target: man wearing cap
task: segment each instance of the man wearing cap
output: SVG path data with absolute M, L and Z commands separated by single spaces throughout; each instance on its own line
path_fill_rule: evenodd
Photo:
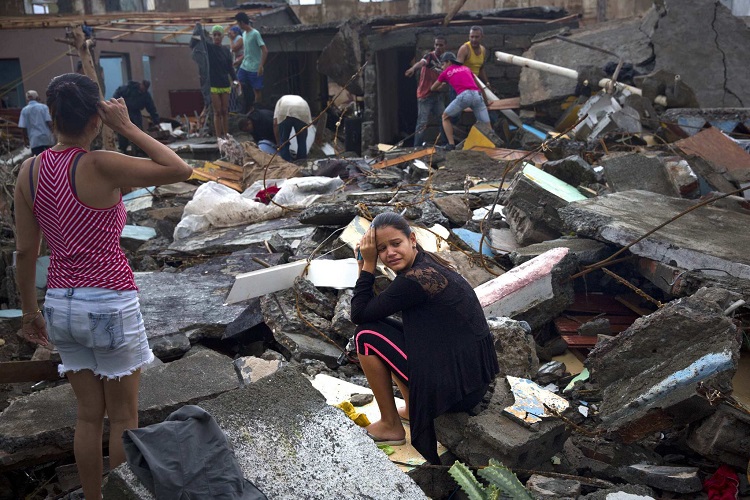
M 291 134 L 293 127 L 296 134 L 297 150 L 296 159 L 301 160 L 307 158 L 307 131 L 306 127 L 312 122 L 311 112 L 308 104 L 301 96 L 295 95 L 284 95 L 277 102 L 274 111 L 273 120 L 274 132 L 277 140 L 277 144 L 281 147 L 279 154 L 285 161 L 292 161 L 288 140 L 292 134 Z
M 411 77 L 418 69 L 422 68 L 417 89 L 418 109 L 418 114 L 416 128 L 414 135 L 414 143 L 416 147 L 422 146 L 425 131 L 431 116 L 441 117 L 445 107 L 442 93 L 430 91 L 432 84 L 436 81 L 442 66 L 440 59 L 445 50 L 446 42 L 445 38 L 439 36 L 434 38 L 434 50 L 426 54 L 405 72 L 405 76 Z
M 446 108 L 442 116 L 443 127 L 448 141 L 447 150 L 455 150 L 455 145 L 451 117 L 459 116 L 462 111 L 467 107 L 471 108 L 478 122 L 490 123 L 487 107 L 483 97 L 474 79 L 474 75 L 470 69 L 458 61 L 455 54 L 451 52 L 447 52 L 440 58 L 447 66 L 432 86 L 432 91 L 439 91 L 447 82 L 455 91 L 457 96 Z
M 28 139 L 32 154 L 37 155 L 54 144 L 55 140 L 51 130 L 52 122 L 48 107 L 38 101 L 38 94 L 35 90 L 30 90 L 26 93 L 26 97 L 28 104 L 21 110 L 18 126 L 23 129 Z
M 243 32 L 243 47 L 244 51 L 243 60 L 237 74 L 238 79 L 242 85 L 242 89 L 245 100 L 245 112 L 248 112 L 255 102 L 260 102 L 261 98 L 261 91 L 263 87 L 263 80 L 264 66 L 267 58 L 268 50 L 259 32 L 252 27 L 253 22 L 246 13 L 241 12 L 234 15 L 238 25 Z

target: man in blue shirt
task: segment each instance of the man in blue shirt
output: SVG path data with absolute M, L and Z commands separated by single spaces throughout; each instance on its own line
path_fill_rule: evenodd
M 249 112 L 255 103 L 261 101 L 261 91 L 263 87 L 263 79 L 264 67 L 268 54 L 268 50 L 259 32 L 252 27 L 253 22 L 246 13 L 240 12 L 235 15 L 235 19 L 239 27 L 243 32 L 243 43 L 244 53 L 242 62 L 236 76 L 242 85 L 242 91 L 245 101 L 245 113 Z
M 33 155 L 37 155 L 54 144 L 55 140 L 51 130 L 52 122 L 48 107 L 44 104 L 38 102 L 38 93 L 33 90 L 29 90 L 26 94 L 26 98 L 28 103 L 22 110 L 20 116 L 18 126 L 24 130 L 29 142 L 30 147 Z

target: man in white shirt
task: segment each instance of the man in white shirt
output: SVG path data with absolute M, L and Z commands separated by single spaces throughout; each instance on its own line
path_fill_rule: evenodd
M 37 155 L 54 144 L 55 140 L 51 129 L 52 125 L 52 121 L 48 107 L 44 104 L 38 102 L 38 93 L 33 90 L 29 90 L 26 94 L 26 98 L 28 103 L 22 110 L 20 116 L 18 126 L 23 129 L 28 137 L 29 145 L 33 155 Z
M 277 143 L 281 148 L 278 153 L 285 161 L 292 161 L 288 143 L 293 128 L 296 134 L 297 148 L 296 160 L 301 160 L 307 158 L 307 131 L 306 127 L 312 122 L 311 112 L 308 104 L 303 98 L 297 95 L 285 95 L 278 100 L 275 107 L 273 119 L 274 133 L 276 137 Z

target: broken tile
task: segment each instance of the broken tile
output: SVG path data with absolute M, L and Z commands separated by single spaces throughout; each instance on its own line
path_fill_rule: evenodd
M 235 359 L 232 363 L 238 378 L 241 386 L 248 385 L 273 374 L 279 370 L 283 364 L 281 360 L 267 360 L 252 356 L 245 356 Z
M 539 422 L 546 417 L 553 417 L 564 412 L 569 406 L 568 401 L 561 397 L 549 391 L 543 389 L 537 384 L 530 380 L 511 376 L 506 376 L 507 380 L 509 384 L 514 397 L 514 405 L 504 408 L 504 411 L 523 421 L 530 424 L 534 424 Z

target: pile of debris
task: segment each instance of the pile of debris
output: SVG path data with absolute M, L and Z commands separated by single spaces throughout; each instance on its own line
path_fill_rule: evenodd
M 442 462 L 482 466 L 495 458 L 514 471 L 533 495 L 540 498 L 603 498 L 616 491 L 653 498 L 696 494 L 714 487 L 709 477 L 722 474 L 743 496 L 750 493 L 746 475 L 750 453 L 750 393 L 746 385 L 750 281 L 749 235 L 737 229 L 750 223 L 750 209 L 744 189 L 750 181 L 750 157 L 740 137 L 750 132 L 750 110 L 687 107 L 724 105 L 729 95 L 745 99 L 727 79 L 721 104 L 686 73 L 676 80 L 664 40 L 678 27 L 683 16 L 677 8 L 654 10 L 643 19 L 570 35 L 590 46 L 607 39 L 608 51 L 623 50 L 610 75 L 586 47 L 557 40 L 538 43 L 525 57 L 575 70 L 579 80 L 555 80 L 526 65 L 521 78 L 522 127 L 499 120 L 495 127 L 471 127 L 457 151 L 375 146 L 363 157 L 313 155 L 302 168 L 261 151 L 251 142 L 230 141 L 222 145 L 223 158 L 193 162 L 196 172 L 191 182 L 145 189 L 126 195 L 129 228 L 121 240 L 135 270 L 149 343 L 160 361 L 143 371 L 140 425 L 156 424 L 184 405 L 197 404 L 213 415 L 229 439 L 244 475 L 270 497 L 324 497 L 445 498 L 456 488 L 445 469 L 424 467 L 412 460 L 405 476 L 331 400 L 314 389 L 324 377 L 368 391 L 349 344 L 355 328 L 350 319 L 352 289 L 358 273 L 352 250 L 378 212 L 399 211 L 414 225 L 420 245 L 447 258 L 475 289 L 494 337 L 501 372 L 486 399 L 470 413 L 446 414 L 437 420 L 438 439 L 447 449 Z M 57 495 L 77 487 L 72 457 L 75 400 L 70 387 L 54 378 L 55 352 L 33 352 L 14 337 L 20 318 L 1 318 L 0 379 L 9 388 L 0 423 L 0 482 L 14 495 L 26 494 L 16 471 L 33 471 L 40 484 L 56 474 Z M 109 474 L 107 498 L 152 498 L 125 464 Z M 617 85 L 625 62 L 661 71 Z M 7 309 L 17 307 L 10 262 L 4 268 Z M 714 22 L 735 26 L 721 5 L 715 4 Z M 392 275 L 382 266 L 377 286 L 385 287 Z M 576 66 L 582 60 L 602 67 L 596 71 Z M 603 91 L 588 84 L 608 77 Z M 749 36 L 745 25 L 731 36 Z

